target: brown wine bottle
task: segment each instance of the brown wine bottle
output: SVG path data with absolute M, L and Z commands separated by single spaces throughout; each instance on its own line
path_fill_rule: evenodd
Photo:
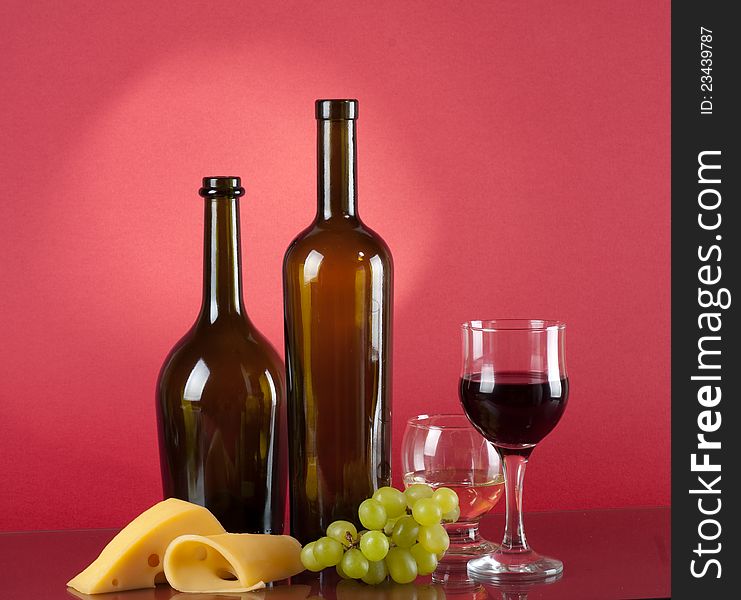
M 342 518 L 356 523 L 358 505 L 379 487 L 390 484 L 391 387 L 391 343 L 393 276 L 392 257 L 384 241 L 361 222 L 356 209 L 356 124 L 358 105 L 357 100 L 318 100 L 315 107 L 318 126 L 318 209 L 315 221 L 290 244 L 284 259 L 284 305 L 288 400 L 290 509 L 292 534 L 304 543 L 320 537 L 331 522 Z
M 162 478 L 165 497 L 175 497 L 202 505 L 210 509 L 229 532 L 282 533 L 284 524 L 285 489 L 280 448 L 281 413 L 285 392 L 284 372 L 280 357 L 247 317 L 242 296 L 238 197 L 245 193 L 238 177 L 205 177 L 199 193 L 205 198 L 203 301 L 200 313 L 194 325 L 170 352 L 162 368 L 157 385 L 157 414 Z

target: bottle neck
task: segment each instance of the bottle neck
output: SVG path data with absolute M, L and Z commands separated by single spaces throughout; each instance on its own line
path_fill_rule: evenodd
M 210 197 L 205 199 L 203 293 L 203 300 L 200 320 L 214 324 L 218 319 L 245 314 L 242 297 L 240 244 L 239 209 L 237 198 L 231 197 Z
M 339 220 L 357 221 L 356 206 L 357 197 L 356 182 L 357 169 L 356 152 L 356 128 L 354 119 L 331 120 L 327 119 L 317 119 L 318 196 L 317 221 Z

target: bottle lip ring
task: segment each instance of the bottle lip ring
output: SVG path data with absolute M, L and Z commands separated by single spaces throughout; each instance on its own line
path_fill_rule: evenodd
M 315 115 L 317 120 L 356 120 L 358 117 L 358 99 L 317 99 L 315 102 Z
M 238 197 L 244 195 L 245 191 L 241 184 L 241 178 L 236 176 L 211 176 L 202 178 L 202 186 L 199 190 L 199 195 L 205 198 L 221 196 Z

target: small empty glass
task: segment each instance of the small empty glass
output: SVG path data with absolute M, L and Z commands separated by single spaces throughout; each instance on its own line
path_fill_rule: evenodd
M 455 523 L 447 523 L 445 527 L 450 537 L 450 547 L 440 563 L 460 563 L 464 570 L 468 560 L 494 551 L 498 546 L 480 537 L 479 522 L 498 502 L 504 491 L 504 483 L 499 456 L 494 448 L 479 432 L 474 429 L 464 414 L 440 414 L 436 415 L 421 415 L 408 421 L 402 443 L 402 461 L 405 487 L 418 483 L 424 483 L 434 488 L 445 487 L 453 489 L 459 496 L 460 515 Z M 441 582 L 439 574 L 433 574 L 433 581 Z

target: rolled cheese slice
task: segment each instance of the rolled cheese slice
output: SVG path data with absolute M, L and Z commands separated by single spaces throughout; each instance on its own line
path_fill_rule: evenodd
M 172 498 L 160 502 L 142 513 L 117 534 L 88 567 L 66 584 L 84 594 L 91 594 L 154 587 L 156 582 L 162 581 L 162 561 L 167 547 L 173 539 L 185 533 L 196 533 L 206 535 L 225 533 L 224 529 L 213 514 L 205 508 L 182 500 Z
M 226 592 L 246 592 L 264 587 L 265 582 L 277 581 L 298 574 L 304 570 L 300 557 L 301 546 L 297 539 L 283 535 L 243 534 L 225 534 L 215 535 L 184 535 L 177 538 L 167 547 L 163 561 L 166 578 L 172 587 L 181 592 L 217 593 Z

